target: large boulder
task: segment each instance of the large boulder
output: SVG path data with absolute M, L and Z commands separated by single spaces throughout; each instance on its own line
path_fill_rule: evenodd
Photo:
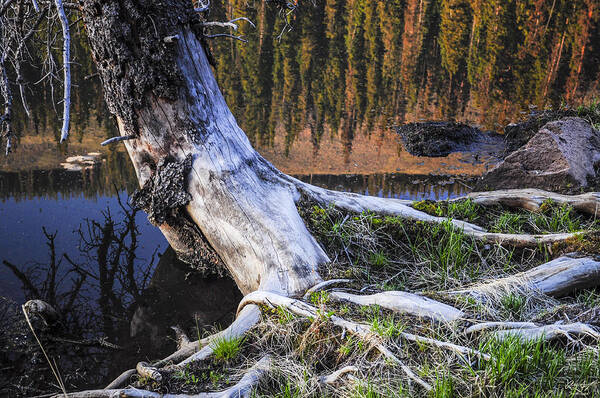
M 439 157 L 443 157 L 448 155 L 453 152 L 476 152 L 482 154 L 491 154 L 501 152 L 504 148 L 504 141 L 501 135 L 493 132 L 484 132 L 476 128 L 461 123 L 451 122 L 422 122 L 418 123 L 410 123 L 402 126 L 396 127 L 396 131 L 401 137 L 407 151 L 414 156 Z
M 568 117 L 560 120 L 550 122 L 546 124 L 521 148 L 513 152 L 480 179 L 477 188 L 482 190 L 493 189 L 504 189 L 528 187 L 549 190 L 558 190 L 573 189 L 587 186 L 597 179 L 597 163 L 600 159 L 600 133 L 584 120 L 576 117 Z

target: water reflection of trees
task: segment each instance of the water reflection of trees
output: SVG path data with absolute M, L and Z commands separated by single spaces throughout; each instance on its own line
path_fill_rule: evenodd
M 459 182 L 456 178 L 446 177 L 436 177 L 421 175 L 387 174 L 355 175 L 315 174 L 313 175 L 296 175 L 297 178 L 315 185 L 337 190 L 353 192 L 376 196 L 418 200 L 426 199 L 439 200 L 461 196 L 471 191 L 465 183 Z
M 53 199 L 82 195 L 86 198 L 95 198 L 99 195 L 110 196 L 117 194 L 117 187 L 125 187 L 130 193 L 137 188 L 137 179 L 133 168 L 125 153 L 115 151 L 109 153 L 106 161 L 93 167 L 79 171 L 70 171 L 62 169 L 40 170 L 26 170 L 14 172 L 6 172 L 0 171 L 0 200 L 11 198 L 16 200 L 29 199 L 36 197 L 42 197 Z
M 132 367 L 141 356 L 149 358 L 163 357 L 175 349 L 175 343 L 170 338 L 170 326 L 179 325 L 188 331 L 218 322 L 229 322 L 241 295 L 231 280 L 220 278 L 203 278 L 192 273 L 176 259 L 170 248 L 157 260 L 156 252 L 149 258 L 139 258 L 137 254 L 142 241 L 136 225 L 136 210 L 120 202 L 120 214 L 112 214 L 107 209 L 100 220 L 85 220 L 79 230 L 79 245 L 75 252 L 59 254 L 56 249 L 60 236 L 43 228 L 48 248 L 48 261 L 41 264 L 19 265 L 6 260 L 2 261 L 21 282 L 26 299 L 41 299 L 52 305 L 60 315 L 59 322 L 47 328 L 40 322 L 35 323 L 43 343 L 50 356 L 55 358 L 68 388 L 99 387 L 117 375 L 125 368 Z M 3 297 L 0 303 L 0 316 L 3 322 L 0 328 L 0 344 L 3 348 L 0 358 L 0 394 L 32 396 L 55 390 L 53 376 L 30 335 L 16 304 Z
M 248 15 L 257 23 L 257 30 L 245 25 L 240 28 L 249 41 L 247 45 L 234 41 L 215 41 L 211 43 L 220 85 L 232 110 L 253 142 L 260 145 L 273 143 L 275 131 L 279 128 L 286 137 L 284 151 L 288 151 L 300 128 L 311 128 L 315 149 L 328 125 L 332 134 L 346 134 L 346 143 L 351 143 L 352 136 L 341 122 L 349 120 L 358 123 L 352 129 L 421 119 L 470 119 L 491 129 L 517 116 L 528 105 L 558 105 L 562 99 L 572 102 L 598 92 L 600 43 L 599 8 L 594 0 L 525 1 L 513 2 L 469 0 L 408 0 L 404 1 L 330 0 L 308 3 L 298 9 L 294 17 L 293 30 L 279 39 L 268 33 L 280 31 L 283 21 L 272 16 L 275 11 L 264 7 L 261 2 L 235 1 L 213 1 L 211 11 L 216 19 Z

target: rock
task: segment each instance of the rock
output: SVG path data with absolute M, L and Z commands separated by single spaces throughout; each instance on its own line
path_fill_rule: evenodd
M 600 133 L 584 120 L 576 117 L 568 117 L 560 120 L 547 123 L 522 147 L 509 155 L 480 179 L 477 186 L 476 190 L 522 188 L 538 188 L 553 191 L 585 187 L 597 178 L 596 164 L 600 159 Z
M 442 157 L 454 152 L 477 152 L 483 155 L 503 152 L 504 146 L 504 141 L 501 135 L 493 132 L 483 132 L 477 128 L 469 126 L 464 124 L 452 122 L 423 122 L 421 123 L 412 123 L 397 127 L 396 131 L 401 137 L 408 152 L 415 156 L 438 157 Z

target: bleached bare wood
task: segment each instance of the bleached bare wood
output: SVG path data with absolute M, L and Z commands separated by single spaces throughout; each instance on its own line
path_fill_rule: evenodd
M 204 27 L 228 27 L 237 30 L 239 26 L 234 22 L 242 21 L 242 20 L 247 22 L 254 28 L 256 28 L 255 24 L 249 19 L 245 17 L 239 17 L 226 22 L 212 21 L 203 22 L 200 24 Z
M 537 211 L 544 201 L 550 199 L 554 202 L 560 204 L 566 204 L 572 206 L 575 210 L 595 216 L 600 214 L 600 193 L 596 192 L 591 192 L 578 195 L 566 195 L 535 189 L 510 189 L 485 192 L 473 192 L 466 195 L 466 198 L 472 199 L 475 203 L 486 206 L 493 205 L 501 205 L 516 208 L 521 208 L 532 211 Z M 464 197 L 453 199 L 453 201 L 464 199 Z
M 476 356 L 481 358 L 485 360 L 491 360 L 491 356 L 480 351 L 468 347 L 457 345 L 452 343 L 413 334 L 405 332 L 401 332 L 400 336 L 410 341 L 421 342 L 458 353 L 462 355 L 472 356 Z
M 565 337 L 572 340 L 572 336 L 583 337 L 590 337 L 597 340 L 600 339 L 600 332 L 591 326 L 583 323 L 571 323 L 569 324 L 556 324 L 540 326 L 532 328 L 521 328 L 502 330 L 495 332 L 495 336 L 500 339 L 504 339 L 510 336 L 516 336 L 524 340 L 531 341 L 540 339 L 551 340 L 561 337 Z
M 329 298 L 336 301 L 345 301 L 360 305 L 377 305 L 395 312 L 428 318 L 436 321 L 449 323 L 454 322 L 464 317 L 463 312 L 449 305 L 416 294 L 398 291 L 389 291 L 368 295 L 358 295 L 336 291 L 329 292 Z
M 113 137 L 102 142 L 100 145 L 103 146 L 109 145 L 109 144 L 122 141 L 131 140 L 135 139 L 137 137 L 134 135 L 127 135 L 125 136 L 121 136 Z
M 350 366 L 350 365 L 342 368 L 326 376 L 320 376 L 318 380 L 321 384 L 333 385 L 342 377 L 349 373 L 355 373 L 360 370 L 355 366 Z
M 253 389 L 264 375 L 270 370 L 271 364 L 271 358 L 268 356 L 263 356 L 257 363 L 244 373 L 243 377 L 233 386 L 225 390 L 218 392 L 205 392 L 194 394 L 164 394 L 135 388 L 119 389 L 90 390 L 66 394 L 55 395 L 53 398 L 147 398 L 236 398 L 249 397 Z
M 527 271 L 503 278 L 482 283 L 469 288 L 451 292 L 455 294 L 469 294 L 476 297 L 490 294 L 497 295 L 501 292 L 515 290 L 534 290 L 553 297 L 561 297 L 567 295 L 576 290 L 594 287 L 600 285 L 600 262 L 588 257 L 576 258 L 568 256 L 563 256 Z
M 260 320 L 260 309 L 256 306 L 250 306 L 246 307 L 239 312 L 234 322 L 227 328 L 217 335 L 212 336 L 204 347 L 189 357 L 177 364 L 180 367 L 193 362 L 205 360 L 213 354 L 214 350 L 214 346 L 212 342 L 218 339 L 230 339 L 243 337 L 246 332 Z
M 116 378 L 104 388 L 104 391 L 117 389 L 127 384 L 132 376 L 137 373 L 137 369 L 130 369 L 123 372 Z
M 352 282 L 352 280 L 350 279 L 331 279 L 319 283 L 307 290 L 303 297 L 304 300 L 307 300 L 312 294 L 316 292 L 321 291 L 329 287 L 334 285 L 348 283 Z
M 465 234 L 481 241 L 511 245 L 517 247 L 536 247 L 541 244 L 560 242 L 573 238 L 585 232 L 549 234 L 511 234 L 487 232 L 484 228 L 468 222 L 442 217 L 433 216 L 411 207 L 413 201 L 368 196 L 347 192 L 339 192 L 313 186 L 291 177 L 286 176 L 303 194 L 325 206 L 332 204 L 341 209 L 354 212 L 372 211 L 379 214 L 397 216 L 404 218 L 432 223 L 450 222 Z
M 470 334 L 487 330 L 492 329 L 517 329 L 534 328 L 540 326 L 535 323 L 531 322 L 482 322 L 471 326 L 464 331 L 465 334 Z
M 71 60 L 70 55 L 70 31 L 69 24 L 63 5 L 62 0 L 54 0 L 59 19 L 61 23 L 63 38 L 63 72 L 64 76 L 63 83 L 64 88 L 63 95 L 63 122 L 61 132 L 60 142 L 64 141 L 68 138 L 70 123 L 70 113 L 71 91 L 71 68 L 70 64 Z
M 162 376 L 156 367 L 154 367 L 145 362 L 139 362 L 136 367 L 137 372 L 140 377 L 144 378 L 148 378 L 158 382 L 162 382 Z
M 268 305 L 274 308 L 280 306 L 298 315 L 306 317 L 318 317 L 318 312 L 315 307 L 301 301 L 275 293 L 264 291 L 256 291 L 245 296 L 240 303 L 238 307 L 238 313 L 241 313 L 245 307 L 250 304 L 257 304 Z M 428 391 L 432 390 L 432 386 L 420 378 L 382 343 L 374 340 L 374 336 L 371 332 L 369 326 L 346 320 L 334 315 L 328 318 L 332 323 L 365 340 L 373 342 L 375 348 L 389 360 L 399 366 L 407 376 Z
M 178 326 L 171 326 L 171 329 L 175 332 L 178 350 L 179 350 L 187 346 L 190 342 L 190 340 L 184 331 Z

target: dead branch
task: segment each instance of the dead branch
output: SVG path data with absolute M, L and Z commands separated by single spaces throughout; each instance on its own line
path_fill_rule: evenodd
M 70 29 L 67 17 L 64 10 L 62 0 L 54 0 L 62 27 L 63 37 L 63 65 L 64 79 L 63 84 L 64 88 L 63 101 L 63 123 L 61 133 L 60 142 L 64 142 L 67 138 L 69 133 L 71 89 L 71 78 L 70 55 Z

